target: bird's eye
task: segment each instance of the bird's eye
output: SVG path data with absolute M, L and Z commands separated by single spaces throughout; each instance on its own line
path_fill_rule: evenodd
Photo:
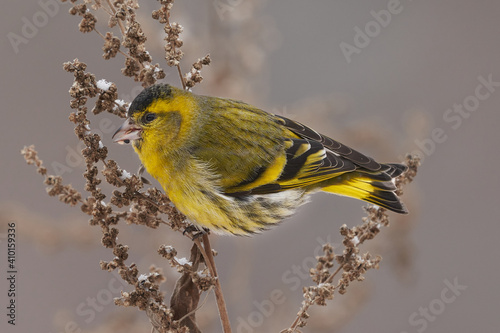
M 143 118 L 144 123 L 146 123 L 146 124 L 151 122 L 156 119 L 157 115 L 154 113 L 146 113 Z

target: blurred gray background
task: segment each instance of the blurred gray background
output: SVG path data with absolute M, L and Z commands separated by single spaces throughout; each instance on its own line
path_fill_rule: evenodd
M 408 0 L 312 1 L 188 0 L 175 2 L 171 19 L 185 26 L 183 71 L 187 71 L 192 62 L 210 52 L 213 64 L 201 72 L 206 81 L 193 91 L 244 100 L 268 111 L 295 119 L 385 162 L 400 162 L 408 151 L 421 154 L 424 161 L 415 182 L 408 186 L 403 198 L 412 214 L 402 217 L 392 215 L 392 225 L 364 249 L 383 256 L 380 270 L 368 272 L 366 281 L 353 283 L 345 296 L 337 295 L 326 308 L 314 308 L 305 332 L 497 332 L 500 269 L 496 266 L 499 252 L 495 243 L 499 233 L 499 137 L 500 68 L 498 64 L 500 49 L 499 1 L 414 1 Z M 84 165 L 77 154 L 81 148 L 66 117 L 70 114 L 68 90 L 73 76 L 62 71 L 62 63 L 77 58 L 87 63 L 89 71 L 118 85 L 120 98 L 130 102 L 141 87 L 119 73 L 124 57 L 106 61 L 101 58 L 101 39 L 94 33 L 84 35 L 76 28 L 80 19 L 67 14 L 70 5 L 57 2 L 6 0 L 1 15 L 1 87 L 2 115 L 0 123 L 1 167 L 0 216 L 1 330 L 25 332 L 149 332 L 149 323 L 143 312 L 115 307 L 110 298 L 119 296 L 120 283 L 113 275 L 99 270 L 99 260 L 112 260 L 112 253 L 100 246 L 100 233 L 77 208 L 71 208 L 46 195 L 42 180 L 33 167 L 25 164 L 19 152 L 25 145 L 35 144 L 50 173 L 62 172 L 64 180 L 82 191 Z M 319 193 L 297 215 L 271 231 L 249 238 L 212 236 L 222 285 L 227 299 L 234 332 L 278 332 L 291 324 L 302 300 L 301 287 L 312 284 L 307 274 L 322 243 L 328 241 L 341 250 L 338 229 L 344 223 L 353 227 L 363 218 L 363 202 Z M 174 245 L 181 256 L 188 256 L 190 242 L 164 228 L 154 230 L 121 224 L 120 240 L 131 247 L 131 259 L 145 272 L 151 263 L 163 267 L 169 281 L 163 286 L 168 295 L 178 275 L 155 252 L 161 243 Z M 18 299 L 16 327 L 6 324 L 6 224 L 11 220 L 17 224 Z M 129 171 L 135 171 L 140 163 L 131 148 L 112 144 L 110 137 L 122 120 L 108 115 L 91 118 L 93 129 L 99 130 L 111 157 Z M 154 59 L 168 72 L 165 82 L 180 85 L 175 70 L 167 67 L 163 59 L 161 25 L 150 19 L 150 11 L 159 5 L 154 1 L 142 1 L 139 19 L 149 39 L 147 45 Z M 204 332 L 220 332 L 213 294 L 197 316 Z M 283 295 L 280 304 L 272 302 L 273 289 Z

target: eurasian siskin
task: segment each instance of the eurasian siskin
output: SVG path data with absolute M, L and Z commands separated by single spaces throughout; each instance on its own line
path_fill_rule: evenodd
M 166 193 L 179 210 L 194 222 L 215 232 L 245 235 L 269 228 L 293 214 L 298 207 L 306 202 L 309 195 L 319 190 L 360 199 L 399 213 L 408 213 L 395 193 L 394 179 L 407 169 L 402 164 L 382 164 L 304 125 L 281 116 L 270 114 L 243 102 L 229 99 L 198 95 L 164 84 L 157 84 L 142 91 L 131 104 L 128 113 L 128 118 L 113 136 L 115 143 L 131 143 L 148 172 L 159 181 Z

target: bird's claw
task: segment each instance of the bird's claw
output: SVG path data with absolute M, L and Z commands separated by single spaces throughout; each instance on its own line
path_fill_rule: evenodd
M 204 227 L 200 230 L 197 226 L 193 225 L 189 225 L 188 228 L 187 226 L 183 232 L 183 236 L 184 235 L 187 233 L 193 233 L 192 238 L 193 242 L 194 241 L 199 238 L 206 234 L 209 234 L 210 230 L 209 229 Z

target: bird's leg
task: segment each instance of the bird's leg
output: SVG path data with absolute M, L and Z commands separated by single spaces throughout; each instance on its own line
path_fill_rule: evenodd
M 200 232 L 199 228 L 195 225 L 194 224 L 190 224 L 190 225 L 186 227 L 182 234 L 185 235 L 187 233 L 192 233 L 196 232 L 196 233 Z
M 194 234 L 193 235 L 192 241 L 193 239 L 193 241 L 205 235 L 210 233 L 210 230 L 207 228 L 203 227 L 202 230 L 199 230 L 198 228 L 198 232 Z
M 192 234 L 192 239 L 193 241 L 202 236 L 210 233 L 210 230 L 208 228 L 202 227 L 201 231 L 200 228 L 197 226 L 193 224 L 192 224 L 185 228 L 186 229 L 182 232 L 184 236 L 187 232 L 188 233 Z

